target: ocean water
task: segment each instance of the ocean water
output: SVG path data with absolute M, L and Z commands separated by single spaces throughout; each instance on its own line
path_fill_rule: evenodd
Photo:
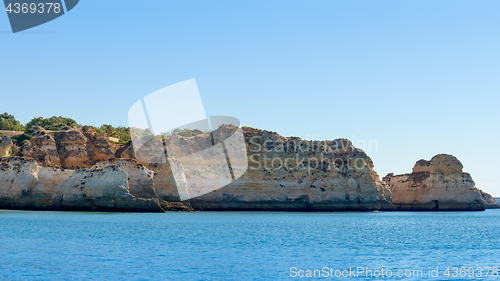
M 313 279 L 306 276 L 315 272 L 317 279 L 398 280 L 483 280 L 488 267 L 500 267 L 500 210 L 488 210 L 484 212 L 443 212 L 311 213 L 235 212 L 197 212 L 191 213 L 175 212 L 160 214 L 122 213 L 40 212 L 2 210 L 0 214 L 0 278 L 6 280 L 263 280 Z M 489 269 L 487 279 L 500 280 L 497 271 Z M 352 272 L 360 267 L 366 271 L 356 276 Z M 437 270 L 438 277 L 429 277 L 429 270 Z M 392 277 L 387 277 L 387 270 L 391 271 Z M 445 276 L 447 267 L 449 276 Z

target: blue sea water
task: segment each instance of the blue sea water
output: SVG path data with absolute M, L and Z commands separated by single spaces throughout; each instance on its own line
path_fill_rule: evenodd
M 483 280 L 488 267 L 500 267 L 500 210 L 488 210 L 484 212 L 442 212 L 312 213 L 234 212 L 173 212 L 161 214 L 120 213 L 40 212 L 2 210 L 0 214 L 0 279 L 5 280 L 239 280 L 276 280 L 299 279 L 298 275 L 306 276 L 308 269 L 322 279 L 392 280 Z M 368 270 L 391 270 L 392 276 L 366 277 L 366 274 L 336 278 L 335 274 L 344 274 L 359 267 Z M 397 277 L 398 272 L 404 275 L 409 270 L 422 270 L 423 276 Z M 491 270 L 487 279 L 500 280 L 500 276 Z M 438 269 L 438 277 L 429 277 L 429 269 Z M 454 278 L 452 267 L 463 268 Z M 477 267 L 483 268 L 480 279 Z M 449 276 L 444 275 L 446 268 L 450 268 Z

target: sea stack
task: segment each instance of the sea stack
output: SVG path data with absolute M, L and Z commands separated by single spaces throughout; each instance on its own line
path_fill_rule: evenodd
M 422 160 L 417 161 L 411 173 L 399 175 L 389 174 L 382 179 L 388 186 L 392 194 L 392 203 L 397 210 L 408 211 L 481 211 L 485 210 L 487 204 L 483 198 L 481 191 L 475 188 L 475 184 L 470 174 L 463 172 L 463 165 L 457 158 L 451 155 L 444 154 L 440 154 L 433 157 L 430 161 Z

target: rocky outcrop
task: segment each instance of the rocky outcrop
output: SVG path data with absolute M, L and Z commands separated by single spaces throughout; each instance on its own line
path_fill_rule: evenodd
M 463 167 L 460 161 L 452 155 L 440 154 L 433 157 L 430 161 L 420 160 L 414 166 L 412 173 L 400 175 L 389 174 L 382 179 L 387 183 L 392 193 L 392 202 L 397 210 L 410 211 L 447 211 L 451 210 L 456 211 L 480 211 L 486 209 L 486 203 L 483 199 L 480 191 L 475 188 L 474 182 L 469 174 L 462 171 Z
M 499 209 L 500 207 L 496 201 L 491 195 L 487 193 L 482 191 L 483 190 L 479 190 L 480 193 L 482 198 L 485 202 L 486 209 Z
M 171 159 L 162 164 L 141 163 L 133 159 L 117 159 L 116 156 L 137 157 L 130 146 L 113 147 L 106 138 L 97 134 L 89 127 L 56 132 L 42 130 L 21 149 L 25 156 L 2 159 L 3 168 L 0 177 L 2 207 L 19 208 L 67 210 L 113 210 L 156 211 L 164 209 L 180 209 L 189 210 L 190 206 L 198 210 L 294 210 L 298 211 L 393 210 L 390 191 L 374 171 L 371 159 L 361 150 L 356 148 L 346 139 L 320 142 L 316 141 L 304 141 L 294 138 L 286 138 L 272 132 L 248 128 L 244 129 L 244 137 L 247 144 L 248 171 L 235 166 L 229 169 L 236 180 L 225 187 L 181 203 L 180 192 L 198 192 L 194 189 L 188 191 L 177 188 L 175 173 L 182 172 L 186 180 L 204 173 L 203 167 L 194 165 L 195 169 L 184 167 L 171 169 L 171 162 L 179 166 L 173 152 L 167 155 Z M 201 134 L 191 137 L 175 136 L 159 146 L 173 147 L 173 143 L 187 155 L 203 150 L 227 137 L 235 128 L 223 126 L 211 134 Z M 201 158 L 192 158 L 192 164 L 211 159 L 214 155 L 202 154 Z M 216 169 L 215 178 L 201 181 L 209 185 L 210 181 L 219 181 Z M 230 144 L 225 147 L 226 152 L 232 149 Z
M 8 158 L 1 158 L 0 163 L 1 167 L 0 172 L 0 207 L 5 208 L 36 209 L 54 209 L 51 202 L 55 191 L 55 185 L 61 181 L 71 176 L 74 171 L 40 166 L 34 159 L 19 157 L 10 157 Z
M 47 131 L 40 127 L 34 137 L 30 139 L 28 143 L 22 147 L 21 154 L 26 157 L 35 158 L 42 166 L 48 166 L 61 167 L 67 169 L 73 169 L 88 168 L 100 161 L 116 158 L 115 153 L 121 146 L 110 143 L 107 137 L 103 134 L 98 134 L 91 126 L 87 126 L 80 128 L 73 128 L 69 130 L 57 131 Z
M 295 138 L 288 138 L 281 136 L 274 132 L 266 131 L 250 128 L 244 128 L 244 137 L 247 144 L 248 169 L 244 174 L 229 185 L 205 195 L 191 199 L 190 203 L 193 208 L 203 210 L 276 210 L 299 211 L 337 211 L 354 210 L 359 211 L 382 210 L 394 210 L 391 201 L 391 193 L 373 169 L 373 162 L 362 150 L 355 148 L 348 139 L 339 139 L 331 141 L 305 141 Z M 214 136 L 219 132 L 215 131 Z
M 355 148 L 349 140 L 341 139 L 330 141 L 305 141 L 295 138 L 286 138 L 274 132 L 264 131 L 251 128 L 243 128 L 246 145 L 245 170 L 236 163 L 242 157 L 236 157 L 238 151 L 233 149 L 230 142 L 224 144 L 228 154 L 224 156 L 223 150 L 209 150 L 232 134 L 238 128 L 230 126 L 221 126 L 210 134 L 199 134 L 191 137 L 173 136 L 165 140 L 163 144 L 158 140 L 152 140 L 135 154 L 131 148 L 121 149 L 121 155 L 131 155 L 140 159 L 158 160 L 164 153 L 157 151 L 158 147 L 167 147 L 169 160 L 162 164 L 144 164 L 155 173 L 155 184 L 157 195 L 167 201 L 181 201 L 180 193 L 188 194 L 190 206 L 198 210 L 279 210 L 302 211 L 336 211 L 355 210 L 359 211 L 382 210 L 394 210 L 390 201 L 391 193 L 373 169 L 373 162 L 362 150 Z M 229 171 L 225 170 L 216 159 L 223 158 L 223 164 L 229 164 Z M 222 188 L 211 191 L 211 185 L 226 185 Z M 176 180 L 187 184 L 186 188 L 176 184 Z M 228 178 L 229 172 L 235 179 Z M 229 157 L 231 150 L 234 157 Z M 184 155 L 181 160 L 178 155 Z M 197 192 L 200 196 L 192 195 Z
M 190 210 L 189 206 L 179 203 L 169 203 L 157 198 L 154 188 L 153 173 L 135 160 L 120 159 L 101 162 L 97 165 L 87 169 L 71 170 L 40 166 L 34 159 L 21 157 L 1 158 L 0 183 L 0 208 L 47 210 L 78 210 L 101 211 L 126 211 L 159 212 L 166 210 Z
M 11 139 L 7 136 L 3 136 L 0 140 L 0 157 L 9 157 L 10 155 L 10 153 L 9 152 L 13 144 Z
M 149 184 L 150 193 L 142 193 L 145 197 L 134 192 L 133 185 L 126 170 L 122 169 L 119 165 L 112 165 L 101 168 L 84 169 L 76 171 L 68 178 L 62 181 L 57 184 L 53 202 L 58 208 L 76 210 L 120 210 L 161 211 L 162 209 L 156 198 L 153 187 L 154 187 L 152 178 L 145 184 Z M 149 176 L 148 171 L 142 170 L 144 178 Z M 136 183 L 136 178 L 133 182 Z

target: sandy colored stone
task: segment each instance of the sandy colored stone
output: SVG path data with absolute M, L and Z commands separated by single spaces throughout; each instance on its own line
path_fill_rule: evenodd
M 23 156 L 34 158 L 43 166 L 54 166 L 69 169 L 89 168 L 98 162 L 116 157 L 115 152 L 124 145 L 111 144 L 108 139 L 104 134 L 98 134 L 91 126 L 85 126 L 81 128 L 73 128 L 69 130 L 55 131 L 49 131 L 39 127 L 37 132 L 33 138 L 29 140 L 28 144 L 23 146 L 21 151 Z
M 223 149 L 210 150 L 229 137 L 238 128 L 230 126 L 222 126 L 211 134 L 202 134 L 190 137 L 177 136 L 163 140 L 155 139 L 136 154 L 131 146 L 110 144 L 105 136 L 97 133 L 90 127 L 54 132 L 41 129 L 22 149 L 23 157 L 2 158 L 0 176 L 0 207 L 67 210 L 106 210 L 159 211 L 163 209 L 234 210 L 340 211 L 405 210 L 484 210 L 486 206 L 493 206 L 493 198 L 475 188 L 471 175 L 462 171 L 463 167 L 459 160 L 452 156 L 443 154 L 433 157 L 430 161 L 418 160 L 411 174 L 397 175 L 390 174 L 382 181 L 374 170 L 374 164 L 364 151 L 355 147 L 347 138 L 327 141 L 308 141 L 284 137 L 274 132 L 248 128 L 243 129 L 246 146 L 244 153 L 247 157 L 247 171 L 230 163 L 239 157 L 226 157 L 230 152 L 236 155 L 230 142 Z M 197 192 L 202 195 L 181 203 L 181 192 Z M 157 160 L 163 157 L 164 163 L 147 163 L 131 158 Z M 184 189 L 178 187 L 178 181 L 194 184 Z M 227 183 L 223 188 L 211 192 L 210 187 Z M 167 154 L 156 153 L 163 147 L 167 147 Z M 228 162 L 231 168 L 224 167 Z
M 487 193 L 482 191 L 483 190 L 479 190 L 480 193 L 482 198 L 485 202 L 486 209 L 499 209 L 500 207 L 496 201 L 491 195 Z
M 11 139 L 7 136 L 3 136 L 0 140 L 0 157 L 9 157 L 10 155 L 10 153 L 9 152 L 13 144 Z
M 391 199 L 391 192 L 373 169 L 373 162 L 364 151 L 354 147 L 349 140 L 343 139 L 322 142 L 312 141 L 302 141 L 292 138 L 286 138 L 274 132 L 266 131 L 250 128 L 243 128 L 246 147 L 248 170 L 237 171 L 238 166 L 230 165 L 233 173 L 237 178 L 234 182 L 222 188 L 184 202 L 195 209 L 204 210 L 298 210 L 302 211 L 313 210 L 333 211 L 354 210 L 393 210 Z M 220 151 L 201 153 L 229 137 L 237 128 L 230 126 L 221 126 L 211 134 L 201 134 L 190 137 L 175 136 L 164 141 L 165 147 L 175 149 L 167 153 L 170 161 L 162 164 L 141 163 L 154 172 L 155 189 L 158 197 L 168 201 L 179 201 L 179 190 L 174 175 L 175 171 L 183 171 L 176 174 L 177 180 L 197 178 L 195 190 L 202 193 L 205 186 L 209 191 L 211 186 L 225 184 L 229 173 L 214 160 Z M 155 148 L 163 146 L 159 140 L 153 140 L 138 151 L 140 159 L 158 160 L 158 153 Z M 120 156 L 137 157 L 130 146 L 120 150 Z M 180 164 L 178 155 L 191 155 Z M 230 159 L 224 159 L 224 164 L 232 161 L 238 156 Z M 231 143 L 224 148 L 228 151 L 232 150 Z M 254 145 L 260 145 L 260 150 L 256 153 Z M 172 169 L 171 164 L 183 166 Z M 284 149 L 278 149 L 279 144 L 284 144 Z M 204 158 L 214 162 L 207 163 Z M 283 162 L 290 159 L 285 166 Z
M 412 173 L 400 175 L 389 174 L 382 179 L 387 183 L 392 193 L 392 204 L 399 210 L 417 211 L 430 210 L 446 210 L 479 211 L 485 209 L 485 203 L 479 190 L 475 188 L 475 184 L 470 174 L 462 172 L 463 165 L 457 158 L 451 155 L 444 154 L 440 154 L 433 157 L 430 161 L 422 160 L 417 161 L 413 169 Z
M 361 211 L 378 210 L 392 210 L 391 193 L 373 169 L 373 162 L 362 149 L 355 148 L 348 139 L 338 139 L 331 141 L 305 141 L 284 137 L 274 132 L 266 131 L 250 128 L 244 128 L 244 136 L 247 144 L 248 170 L 239 178 L 227 186 L 205 195 L 190 200 L 191 206 L 195 209 L 212 210 L 261 210 L 334 211 L 357 210 Z

